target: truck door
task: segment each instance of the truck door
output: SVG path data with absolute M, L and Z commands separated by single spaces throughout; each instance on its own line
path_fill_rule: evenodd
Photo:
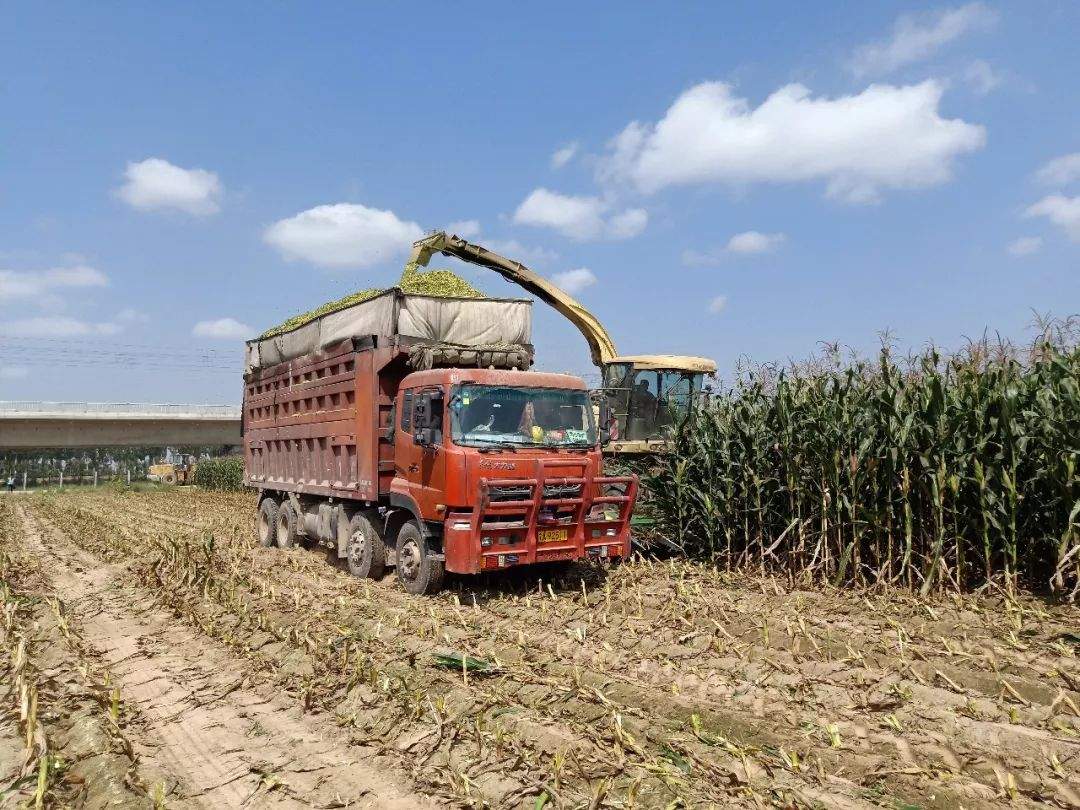
M 428 446 L 417 441 L 416 416 L 417 405 L 424 393 L 438 392 L 442 389 L 429 387 L 405 390 L 401 397 L 400 431 L 396 431 L 395 452 L 395 474 L 405 485 L 406 489 L 416 503 L 425 519 L 439 520 L 443 514 L 436 512 L 436 504 L 445 504 L 445 471 L 444 430 L 439 430 Z

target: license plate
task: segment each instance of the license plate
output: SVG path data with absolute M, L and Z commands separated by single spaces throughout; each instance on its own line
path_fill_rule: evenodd
M 539 543 L 566 542 L 568 535 L 566 529 L 540 529 L 537 534 Z

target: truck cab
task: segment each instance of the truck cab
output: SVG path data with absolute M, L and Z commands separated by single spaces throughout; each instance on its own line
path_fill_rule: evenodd
M 636 494 L 636 479 L 602 476 L 601 439 L 585 382 L 573 376 L 530 371 L 450 368 L 413 372 L 400 381 L 392 413 L 393 475 L 389 485 L 391 503 L 421 518 L 427 547 L 397 547 L 399 567 L 430 554 L 442 555 L 447 571 L 466 574 L 530 563 L 623 557 L 629 553 L 629 517 Z

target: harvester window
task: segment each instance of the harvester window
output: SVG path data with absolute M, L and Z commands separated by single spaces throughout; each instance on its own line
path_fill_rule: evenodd
M 632 366 L 628 363 L 613 363 L 606 366 L 604 370 L 603 383 L 605 388 L 628 388 L 632 383 Z
M 640 371 L 635 375 L 631 392 L 631 410 L 635 415 L 644 416 L 653 414 L 656 408 L 659 390 L 657 373 L 653 371 Z

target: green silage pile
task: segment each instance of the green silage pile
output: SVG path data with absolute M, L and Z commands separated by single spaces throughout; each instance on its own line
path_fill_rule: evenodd
M 437 269 L 421 272 L 417 263 L 408 263 L 396 287 L 406 294 L 450 298 L 484 298 L 482 293 L 449 269 Z M 369 288 L 324 304 L 308 312 L 296 315 L 260 335 L 260 339 L 282 334 L 302 326 L 324 315 L 339 311 L 379 296 L 391 288 Z
M 483 294 L 449 269 L 438 269 L 421 272 L 417 263 L 408 263 L 397 286 L 406 294 L 423 295 L 450 298 L 484 298 Z

